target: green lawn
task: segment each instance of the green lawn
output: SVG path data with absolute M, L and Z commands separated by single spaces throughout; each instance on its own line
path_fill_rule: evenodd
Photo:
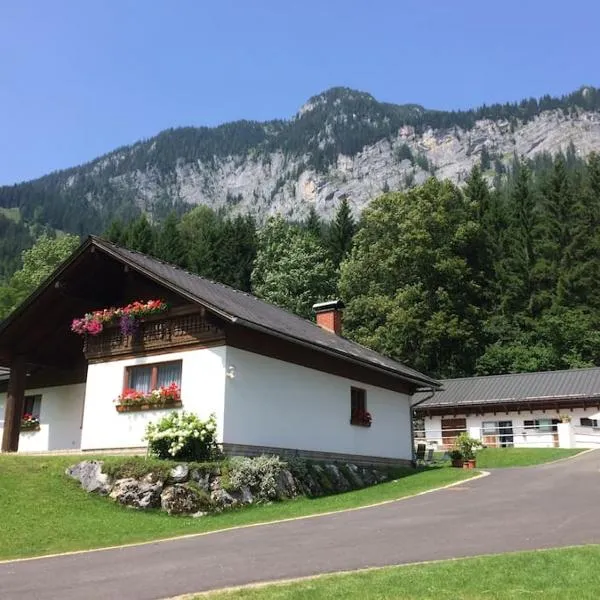
M 33 556 L 66 551 L 96 548 L 127 543 L 138 542 L 314 514 L 363 506 L 387 500 L 397 499 L 433 488 L 472 477 L 474 473 L 444 467 L 414 471 L 407 469 L 404 476 L 396 480 L 361 490 L 318 499 L 301 498 L 285 502 L 247 508 L 198 519 L 169 516 L 158 511 L 139 512 L 116 505 L 108 499 L 85 493 L 77 482 L 64 475 L 64 468 L 81 460 L 79 456 L 28 456 L 0 455 L 0 559 Z
M 583 451 L 579 449 L 548 448 L 485 448 L 477 452 L 477 468 L 490 468 L 517 467 L 537 465 L 575 455 Z
M 490 556 L 402 567 L 396 567 L 346 574 L 332 575 L 290 583 L 220 592 L 199 596 L 217 600 L 381 600 L 389 599 L 416 600 L 570 600 L 598 599 L 600 587 L 600 546 L 581 547 Z

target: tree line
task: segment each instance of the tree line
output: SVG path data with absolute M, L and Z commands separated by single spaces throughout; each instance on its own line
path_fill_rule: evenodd
M 313 303 L 338 296 L 345 301 L 344 335 L 434 376 L 447 377 L 544 370 L 600 365 L 600 299 L 596 293 L 600 272 L 600 158 L 596 153 L 583 160 L 571 149 L 557 156 L 541 155 L 530 161 L 515 157 L 507 171 L 489 183 L 478 164 L 471 172 L 464 187 L 432 177 L 424 184 L 403 192 L 388 192 L 374 200 L 355 223 L 347 198 L 341 201 L 334 219 L 327 224 L 312 209 L 305 222 L 291 223 L 275 216 L 259 228 L 249 216 L 229 217 L 201 205 L 183 216 L 173 213 L 154 224 L 144 215 L 128 222 L 114 220 L 105 232 L 105 238 L 134 250 L 144 252 L 208 278 L 254 294 L 309 319 Z M 0 317 L 15 304 L 7 305 L 0 287 Z M 18 270 L 16 282 L 29 280 Z

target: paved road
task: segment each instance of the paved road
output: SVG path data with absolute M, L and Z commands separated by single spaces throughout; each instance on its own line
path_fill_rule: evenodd
M 452 488 L 378 507 L 303 520 L 244 529 L 176 541 L 31 561 L 0 564 L 0 599 L 39 600 L 153 599 L 253 582 L 296 577 L 334 571 L 499 552 L 588 543 L 600 543 L 600 519 L 598 513 L 598 499 L 600 495 L 600 450 L 571 460 L 535 468 L 499 470 L 484 478 Z

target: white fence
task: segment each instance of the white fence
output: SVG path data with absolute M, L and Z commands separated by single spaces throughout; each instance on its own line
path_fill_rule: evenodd
M 425 429 L 414 429 L 414 445 L 425 443 L 427 447 L 442 451 L 450 450 L 453 446 L 457 436 L 465 432 L 474 438 L 480 440 L 486 447 L 515 447 L 548 448 L 556 447 L 569 448 L 600 448 L 600 428 L 584 427 L 561 422 L 554 424 L 549 423 L 530 425 L 484 426 L 473 426 L 461 428 Z

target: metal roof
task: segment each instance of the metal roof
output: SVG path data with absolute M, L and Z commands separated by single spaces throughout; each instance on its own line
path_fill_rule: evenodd
M 326 331 L 314 323 L 249 294 L 209 280 L 144 254 L 126 249 L 91 235 L 27 300 L 0 325 L 0 334 L 22 315 L 44 290 L 52 285 L 65 269 L 88 249 L 95 247 L 191 301 L 202 305 L 227 321 L 261 331 L 267 334 L 280 337 L 388 374 L 412 383 L 421 388 L 439 387 L 440 383 L 415 370 L 334 333 Z
M 418 400 L 426 399 L 426 394 L 420 392 L 414 396 L 414 405 L 418 404 L 418 408 L 449 407 L 486 404 L 502 404 L 520 402 L 566 399 L 587 398 L 600 396 L 600 367 L 580 369 L 488 376 L 443 380 L 441 389 L 431 398 L 419 404 Z

